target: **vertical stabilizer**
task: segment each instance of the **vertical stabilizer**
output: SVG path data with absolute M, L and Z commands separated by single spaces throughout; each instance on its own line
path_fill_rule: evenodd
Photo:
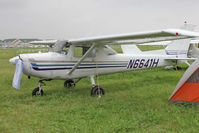
M 172 95 L 171 96 L 169 101 L 173 102 L 177 102 L 181 103 L 186 102 L 199 104 L 199 59 L 197 59 L 186 71 L 181 78 L 174 91 Z
M 183 26 L 179 27 L 184 30 L 194 31 L 195 30 L 197 26 L 192 24 L 188 24 L 187 21 L 185 21 Z
M 169 44 L 168 45 L 165 50 L 165 51 L 167 55 L 177 55 L 183 57 L 181 56 L 186 57 L 187 57 L 187 53 L 189 48 L 190 42 L 192 40 L 188 39 L 184 39 L 180 40 L 176 40 L 172 42 Z

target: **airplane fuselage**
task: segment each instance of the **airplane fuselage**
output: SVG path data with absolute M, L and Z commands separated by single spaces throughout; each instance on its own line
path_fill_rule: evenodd
M 77 68 L 72 74 L 68 74 L 77 62 L 80 59 L 76 57 L 73 57 L 58 53 L 54 52 L 50 52 L 46 53 L 24 54 L 19 55 L 21 60 L 22 58 L 23 64 L 23 73 L 29 76 L 40 77 L 38 78 L 45 79 L 71 79 L 78 78 L 87 77 L 91 75 L 100 75 L 113 73 L 122 72 L 140 69 L 145 69 L 163 66 L 170 65 L 171 63 L 166 60 L 165 61 L 165 56 L 159 56 L 147 55 L 149 56 L 143 55 L 129 55 L 123 54 L 107 55 L 103 55 L 101 54 L 91 58 L 87 57 Z

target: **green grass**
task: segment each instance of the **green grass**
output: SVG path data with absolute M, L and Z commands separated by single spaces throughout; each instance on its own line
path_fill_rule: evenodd
M 12 80 L 14 73 L 14 65 L 9 64 L 8 59 L 20 53 L 18 49 L 0 49 L 0 74 L 1 78 L 0 83 L 0 132 L 5 133 L 10 133 L 17 132 L 24 133 L 39 132 L 43 133 L 66 132 L 83 132 L 87 133 L 118 132 L 159 132 L 172 132 L 176 133 L 199 132 L 199 106 L 168 103 L 168 100 L 176 85 L 180 77 L 174 70 L 166 70 L 163 68 L 159 68 L 135 71 L 101 76 L 99 78 L 99 84 L 104 87 L 107 94 L 100 99 L 96 97 L 90 97 L 90 91 L 91 85 L 89 79 L 83 79 L 77 84 L 75 88 L 69 89 L 63 87 L 64 81 L 58 80 L 47 82 L 47 86 L 43 87 L 45 94 L 43 97 L 31 97 L 32 90 L 38 85 L 38 79 L 36 78 L 27 79 L 27 78 L 24 74 L 22 78 L 21 89 L 19 90 L 12 88 Z M 184 70 L 180 70 L 180 74 L 183 74 Z M 26 49 L 22 52 L 28 52 L 29 49 Z

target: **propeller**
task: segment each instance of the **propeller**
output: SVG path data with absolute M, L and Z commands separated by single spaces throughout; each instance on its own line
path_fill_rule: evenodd
M 21 75 L 22 77 L 23 67 L 23 63 L 21 59 L 16 59 L 15 62 L 15 72 L 13 80 L 12 86 L 17 89 L 20 89 Z

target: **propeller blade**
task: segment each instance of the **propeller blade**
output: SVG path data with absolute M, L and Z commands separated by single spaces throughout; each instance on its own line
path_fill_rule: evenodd
M 15 62 L 15 72 L 13 80 L 12 86 L 17 89 L 20 89 L 20 83 L 23 69 L 23 64 L 22 60 L 18 59 L 16 59 Z

